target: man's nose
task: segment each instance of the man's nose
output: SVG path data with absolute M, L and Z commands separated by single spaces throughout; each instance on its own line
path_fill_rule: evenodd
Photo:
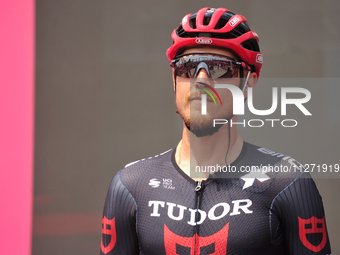
M 198 71 L 197 75 L 194 80 L 196 81 L 194 83 L 196 88 L 199 87 L 209 87 L 213 86 L 212 82 L 210 78 L 210 76 L 205 68 L 203 68 Z
M 198 73 L 196 77 L 196 79 L 209 79 L 210 77 L 206 70 L 205 69 L 201 69 Z
M 206 69 L 204 68 L 200 68 L 202 69 L 198 70 L 197 75 L 194 77 L 197 79 L 205 79 L 210 78 L 210 76 Z

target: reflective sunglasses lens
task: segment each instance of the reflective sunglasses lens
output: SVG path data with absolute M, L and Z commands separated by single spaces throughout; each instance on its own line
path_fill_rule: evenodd
M 175 74 L 180 77 L 185 78 L 194 78 L 195 71 L 199 63 L 195 63 L 191 62 L 189 63 L 185 63 L 178 66 L 175 70 Z
M 233 77 L 232 64 L 233 63 L 228 62 L 224 62 L 220 61 L 222 62 L 209 63 L 209 67 L 211 76 L 212 79 L 223 78 L 231 78 Z

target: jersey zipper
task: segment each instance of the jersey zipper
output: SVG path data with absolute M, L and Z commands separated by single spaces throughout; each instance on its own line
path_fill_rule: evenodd
M 202 190 L 201 190 L 203 186 L 203 181 L 198 181 L 196 184 L 195 190 L 196 194 L 196 208 L 195 219 L 195 223 L 196 223 L 199 221 L 199 214 L 198 209 L 200 208 L 200 204 L 202 199 Z M 195 244 L 195 249 L 194 253 L 195 255 L 199 253 L 197 253 L 197 248 L 198 248 L 196 244 L 197 244 L 198 240 L 196 239 L 198 238 L 199 226 L 198 227 L 197 223 L 194 228 Z

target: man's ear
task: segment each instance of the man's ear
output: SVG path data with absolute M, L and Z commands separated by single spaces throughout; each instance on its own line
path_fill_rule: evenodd
M 246 86 L 247 84 L 247 88 L 251 88 L 252 88 L 253 92 L 258 79 L 257 76 L 256 72 L 253 72 L 249 74 L 249 76 Z M 244 98 L 247 98 L 248 96 L 248 94 L 247 89 L 246 89 L 244 93 Z

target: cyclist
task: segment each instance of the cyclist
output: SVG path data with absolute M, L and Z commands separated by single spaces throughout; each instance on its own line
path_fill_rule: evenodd
M 230 255 L 249 254 L 331 254 L 322 201 L 315 184 L 308 174 L 303 172 L 298 162 L 287 156 L 244 142 L 233 123 L 237 122 L 237 117 L 234 113 L 233 97 L 232 90 L 247 98 L 249 88 L 253 89 L 260 75 L 262 64 L 262 55 L 259 48 L 257 34 L 251 30 L 245 18 L 235 14 L 224 8 L 203 8 L 196 13 L 186 15 L 179 26 L 172 33 L 173 44 L 166 52 L 172 68 L 177 111 L 184 121 L 182 138 L 177 147 L 155 156 L 128 164 L 112 180 L 105 203 L 102 224 L 101 254 L 170 254 L 226 254 Z M 296 169 L 284 172 L 244 171 L 248 169 L 263 170 L 265 165 L 270 169 Z M 213 125 L 215 119 L 223 120 L 227 125 Z M 229 84 L 227 91 L 222 84 Z

